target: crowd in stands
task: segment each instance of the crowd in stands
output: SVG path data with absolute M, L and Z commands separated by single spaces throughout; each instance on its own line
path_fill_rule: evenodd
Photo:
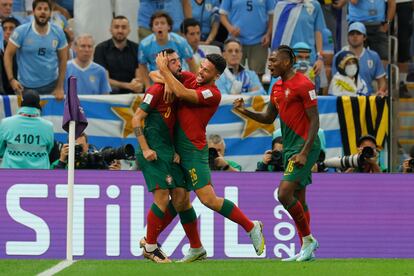
M 106 1 L 52 0 L 0 0 L 0 52 L 0 94 L 23 95 L 29 91 L 35 91 L 41 95 L 53 94 L 58 100 L 62 100 L 67 89 L 66 80 L 72 75 L 77 77 L 77 94 L 110 94 L 143 93 L 152 83 L 147 73 L 156 69 L 155 58 L 159 51 L 166 48 L 173 48 L 182 59 L 183 69 L 196 72 L 201 60 L 210 52 L 222 52 L 228 67 L 216 83 L 222 94 L 268 95 L 276 79 L 271 79 L 266 67 L 267 58 L 270 51 L 283 44 L 288 45 L 294 49 L 297 70 L 305 74 L 315 85 L 320 95 L 350 96 L 367 95 L 388 96 L 385 66 L 388 61 L 388 34 L 398 35 L 398 61 L 407 63 L 412 60 L 411 47 L 413 10 L 411 1 L 379 0 L 335 0 L 331 1 L 317 0 L 164 0 L 137 0 L 137 24 L 124 15 L 113 13 L 107 29 L 107 40 L 96 40 L 95 33 L 87 34 L 83 28 L 72 29 L 78 19 L 75 7 L 95 5 L 94 13 L 100 13 L 99 4 L 107 5 Z M 270 152 L 266 152 L 260 170 L 266 170 Z M 132 33 L 138 35 L 137 43 L 127 38 Z M 398 29 L 394 25 L 394 18 L 398 13 Z M 122 5 L 122 0 L 117 0 L 117 6 Z M 94 20 L 93 13 L 88 20 Z M 223 158 L 222 165 L 227 166 Z

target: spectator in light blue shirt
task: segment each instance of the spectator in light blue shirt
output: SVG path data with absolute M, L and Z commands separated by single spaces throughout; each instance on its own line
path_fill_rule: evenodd
M 273 14 L 275 4 L 275 0 L 254 0 L 250 1 L 240 0 L 222 0 L 219 13 L 221 22 L 228 31 L 230 36 L 239 39 L 243 47 L 243 56 L 242 61 L 248 60 L 248 67 L 259 75 L 263 75 L 265 71 L 265 66 L 268 55 L 268 47 L 270 43 L 272 30 Z
M 0 0 L 0 21 L 4 20 L 5 18 L 12 17 L 19 21 L 20 25 L 21 24 L 28 22 L 26 20 L 22 15 L 22 13 L 19 14 L 14 12 L 14 5 L 13 0 Z
M 18 26 L 12 35 L 5 53 L 4 60 L 6 72 L 12 88 L 18 94 L 22 94 L 24 90 L 35 90 L 40 94 L 54 94 L 56 99 L 60 100 L 64 98 L 64 93 L 63 84 L 65 75 L 67 58 L 67 42 L 64 33 L 60 28 L 53 24 L 49 23 L 51 12 L 51 5 L 49 1 L 45 0 L 34 0 L 33 7 L 34 21 Z M 13 57 L 17 54 L 18 73 L 17 80 L 13 73 Z
M 201 39 L 205 44 L 209 44 L 214 41 L 218 32 L 220 21 L 218 12 L 220 4 L 220 0 L 191 0 L 192 12 L 192 17 L 200 22 Z
M 349 45 L 344 47 L 342 50 L 335 55 L 333 60 L 333 64 L 336 64 L 336 60 L 339 55 L 342 51 L 350 51 L 355 54 L 358 58 L 359 62 L 359 73 L 360 77 L 364 80 L 367 85 L 368 91 L 368 95 L 374 94 L 379 96 L 383 96 L 387 95 L 387 86 L 385 70 L 378 54 L 374 51 L 364 47 L 364 42 L 366 39 L 367 34 L 365 26 L 359 22 L 354 22 L 349 26 L 348 33 L 348 41 Z M 372 85 L 373 80 L 377 82 L 377 91 L 375 91 Z M 332 68 L 332 76 L 336 74 L 337 70 L 334 65 Z
M 157 69 L 155 62 L 156 56 L 162 49 L 170 48 L 175 50 L 180 58 L 186 61 L 191 72 L 196 73 L 197 67 L 193 57 L 193 51 L 191 47 L 188 43 L 185 38 L 175 33 L 171 32 L 172 24 L 172 19 L 166 12 L 160 11 L 152 15 L 150 23 L 153 33 L 140 42 L 138 50 L 139 74 L 140 77 L 144 82 L 146 89 L 151 85 L 148 74 L 149 72 Z
M 364 24 L 367 30 L 367 46 L 378 53 L 384 62 L 388 59 L 388 35 L 387 33 L 390 27 L 390 23 L 394 18 L 396 7 L 396 0 L 387 0 L 387 4 L 385 0 L 350 0 L 348 7 L 348 23 L 359 22 Z M 406 26 L 399 26 L 399 28 L 403 28 Z
M 140 0 L 137 19 L 138 31 L 138 36 L 140 41 L 152 33 L 151 26 L 151 15 L 158 11 L 163 11 L 169 14 L 173 20 L 172 31 L 179 32 L 179 28 L 184 18 L 188 18 L 192 17 L 192 13 L 190 0 Z
M 256 73 L 253 71 L 246 69 L 241 65 L 242 51 L 242 44 L 237 40 L 231 38 L 225 41 L 224 46 L 223 56 L 227 63 L 227 67 L 224 72 L 216 82 L 216 85 L 220 91 L 223 95 L 228 94 L 237 94 L 260 95 L 266 95 L 266 92 L 263 87 Z
M 94 44 L 93 36 L 85 34 L 78 37 L 74 42 L 74 50 L 76 54 L 76 58 L 68 62 L 65 80 L 65 91 L 67 94 L 68 90 L 67 84 L 69 77 L 73 76 L 77 78 L 77 93 L 80 94 L 96 95 L 101 94 L 108 94 L 111 90 L 107 73 L 105 69 L 100 65 L 92 61 L 93 60 Z

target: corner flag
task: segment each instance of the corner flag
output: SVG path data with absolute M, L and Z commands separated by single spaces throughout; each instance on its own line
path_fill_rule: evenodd
M 88 124 L 87 120 L 84 113 L 77 95 L 76 86 L 77 81 L 75 77 L 71 76 L 68 80 L 68 93 L 65 100 L 62 127 L 65 131 L 69 132 L 69 125 L 70 121 L 74 121 L 76 126 L 75 129 L 75 139 L 77 139 L 80 135 L 84 131 Z

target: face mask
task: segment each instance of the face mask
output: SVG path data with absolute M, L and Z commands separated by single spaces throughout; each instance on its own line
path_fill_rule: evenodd
M 298 60 L 294 65 L 294 67 L 297 71 L 298 70 L 302 72 L 306 72 L 307 71 L 310 66 L 311 68 L 309 60 L 301 59 L 302 60 Z
M 354 77 L 357 73 L 358 68 L 356 64 L 350 64 L 352 65 L 347 65 L 345 68 L 345 72 L 347 76 L 352 77 Z

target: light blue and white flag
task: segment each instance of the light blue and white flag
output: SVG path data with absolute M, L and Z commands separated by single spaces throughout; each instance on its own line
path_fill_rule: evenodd
M 271 147 L 272 135 L 279 125 L 278 120 L 272 125 L 263 125 L 242 117 L 232 111 L 232 103 L 237 96 L 230 96 L 224 95 L 216 113 L 212 118 L 207 128 L 207 134 L 219 134 L 224 138 L 226 145 L 225 159 L 237 161 L 242 167 L 243 171 L 254 171 L 258 162 L 262 159 L 263 153 Z M 131 120 L 135 110 L 141 102 L 141 96 L 132 94 L 118 95 L 78 96 L 89 124 L 86 132 L 89 138 L 89 143 L 93 144 L 99 148 L 107 146 L 116 147 L 130 143 L 137 148 L 137 142 L 132 129 Z M 336 107 L 336 96 L 324 96 L 318 98 L 320 118 L 320 127 L 324 130 L 326 139 L 327 158 L 342 155 L 342 146 L 339 123 Z M 42 117 L 53 122 L 56 140 L 67 142 L 67 133 L 63 130 L 61 125 L 63 113 L 64 102 L 55 100 L 54 96 L 46 96 L 41 98 L 42 112 Z M 16 114 L 18 107 L 18 101 L 16 96 L 1 96 L 0 101 L 0 119 Z M 267 105 L 270 96 L 244 96 L 246 106 L 256 111 L 264 111 Z

